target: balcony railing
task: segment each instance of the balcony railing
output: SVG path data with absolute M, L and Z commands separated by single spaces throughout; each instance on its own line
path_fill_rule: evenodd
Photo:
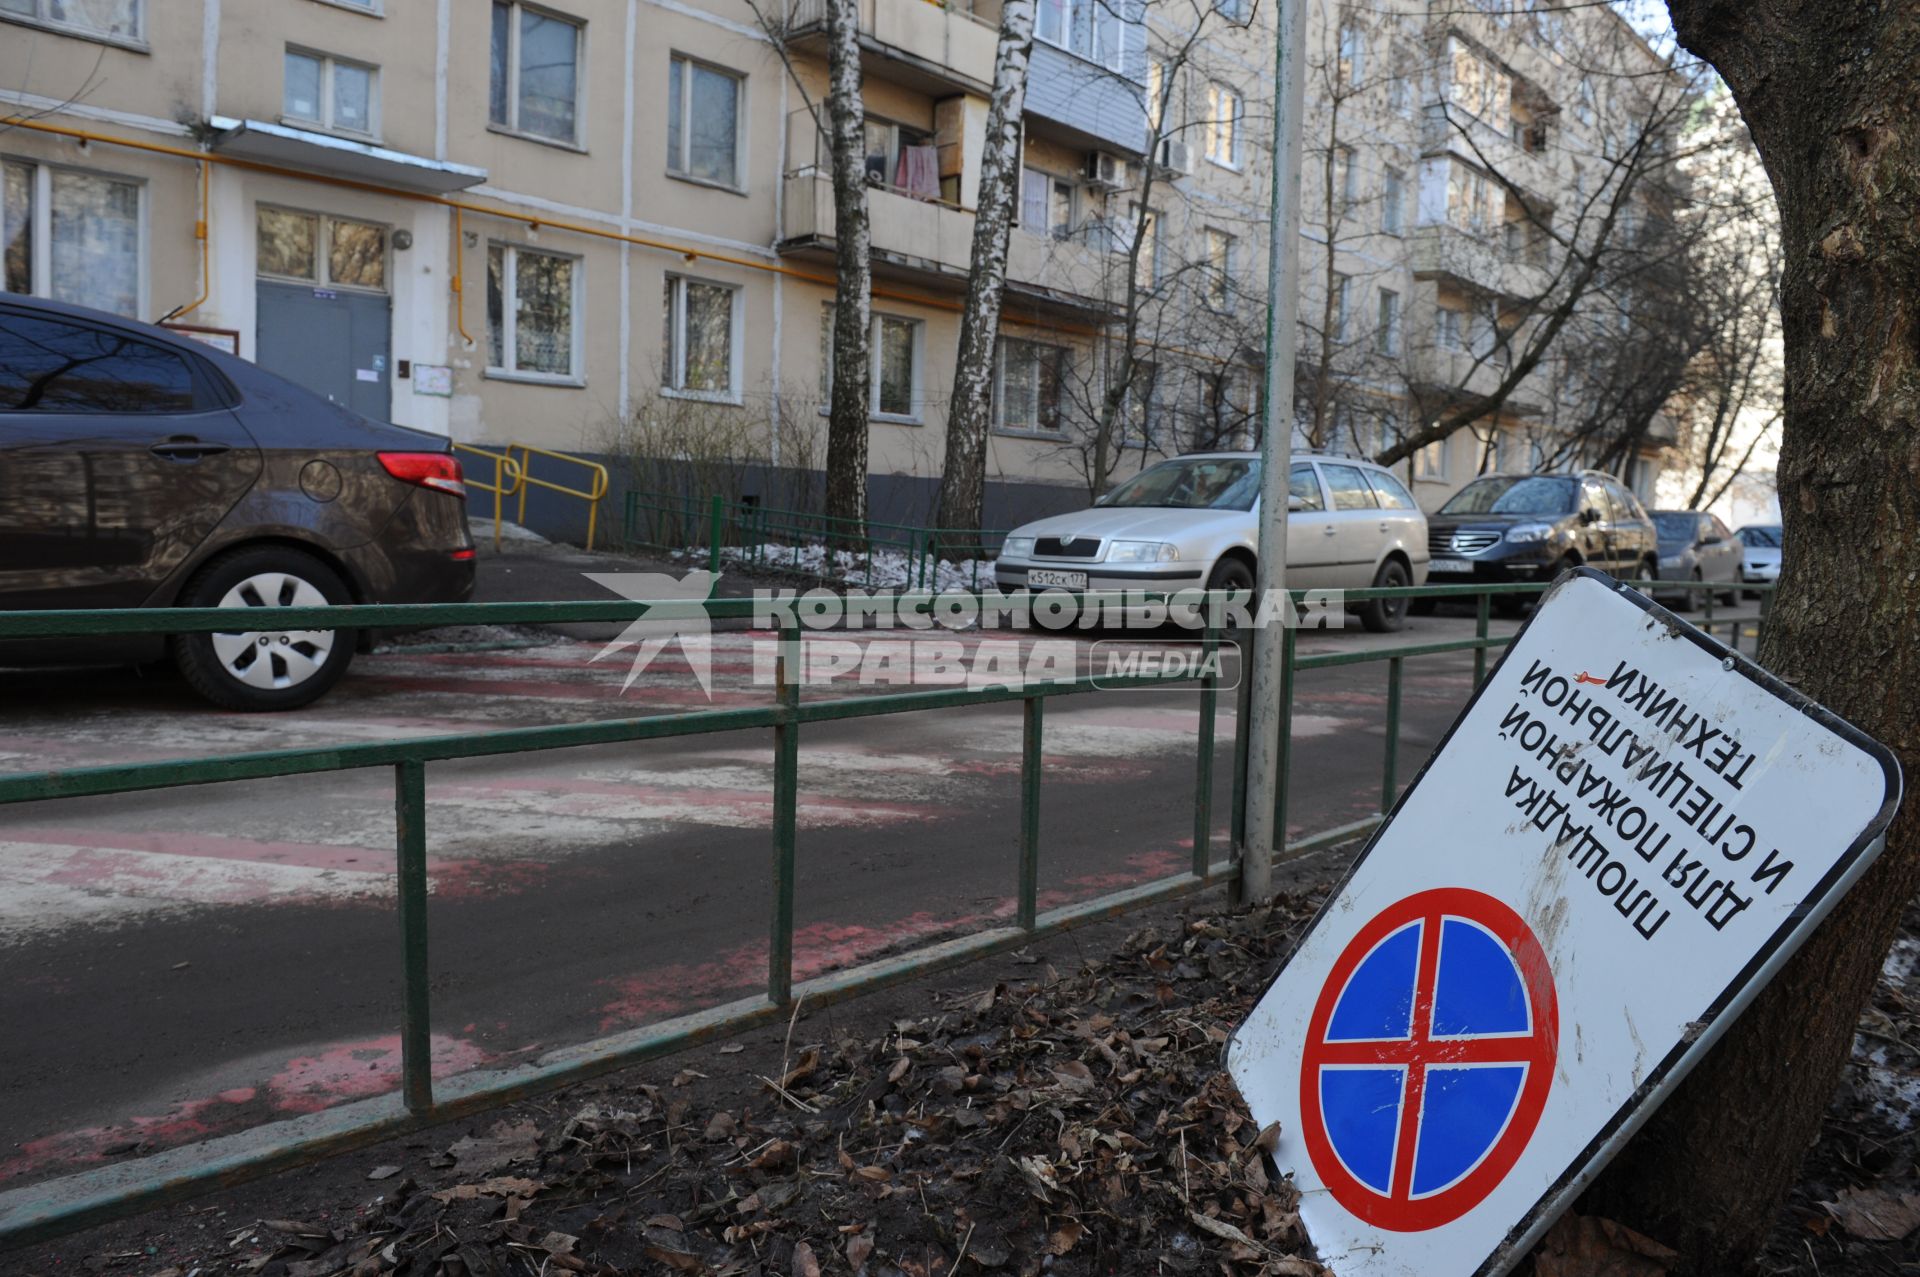
M 1484 291 L 1510 297 L 1531 298 L 1546 293 L 1550 278 L 1544 266 L 1489 240 L 1448 223 L 1416 227 L 1409 237 L 1409 263 L 1416 277 L 1451 276 Z
M 897 64 L 910 65 L 976 86 L 991 85 L 997 44 L 997 5 L 981 0 L 857 0 L 861 40 L 887 54 Z M 828 0 L 795 0 L 788 26 L 791 41 L 826 33 Z

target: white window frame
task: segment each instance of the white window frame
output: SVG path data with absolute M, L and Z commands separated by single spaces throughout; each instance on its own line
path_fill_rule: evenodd
M 1062 50 L 1093 64 L 1114 71 L 1121 71 L 1126 64 L 1127 32 L 1131 25 L 1112 5 L 1112 0 L 1037 0 L 1034 25 L 1035 37 L 1040 42 Z M 1113 22 L 1117 27 L 1112 62 L 1100 59 L 1095 25 L 1102 20 Z M 1058 15 L 1061 28 L 1056 36 L 1043 31 L 1043 14 Z
M 1338 187 L 1334 194 L 1334 207 L 1344 213 L 1352 209 L 1358 199 L 1357 152 L 1352 146 L 1340 145 L 1334 149 L 1334 176 Z
M 1245 115 L 1245 97 L 1232 86 L 1220 81 L 1210 81 L 1208 86 L 1207 119 L 1205 134 L 1205 153 L 1209 162 L 1236 172 L 1242 168 L 1242 126 Z M 1226 143 L 1226 157 L 1222 158 L 1218 144 L 1224 135 Z M 1228 107 L 1230 114 L 1224 121 L 1220 115 L 1223 106 Z
M 1471 310 L 1442 304 L 1436 306 L 1434 340 L 1436 348 L 1444 350 L 1463 352 L 1470 348 L 1473 323 Z M 1447 316 L 1455 317 L 1449 323 Z
M 316 2 L 343 9 L 366 16 L 377 17 L 385 17 L 384 0 L 316 0 Z
M 670 313 L 662 319 L 673 327 L 669 347 L 677 366 L 661 370 L 662 380 L 659 392 L 667 397 L 737 405 L 743 403 L 742 390 L 744 316 L 743 288 L 740 284 L 668 271 L 665 277 L 674 287 Z M 731 295 L 729 310 L 729 356 L 728 387 L 725 391 L 685 390 L 686 328 L 686 300 L 688 283 L 728 290 Z
M 672 137 L 668 136 L 667 176 L 678 180 L 744 195 L 747 191 L 748 74 L 702 58 L 676 51 L 670 54 L 669 86 L 671 82 L 671 65 L 677 63 L 682 65 L 680 115 L 682 127 L 680 155 L 673 154 Z M 733 80 L 735 88 L 734 144 L 733 149 L 734 181 L 726 182 L 692 174 L 686 163 L 691 133 L 692 71 L 696 68 Z
M 1342 76 L 1349 88 L 1357 88 L 1363 83 L 1366 71 L 1367 35 L 1364 29 L 1352 18 L 1342 24 L 1338 34 L 1337 58 L 1342 67 Z
M 583 361 L 583 299 L 585 284 L 584 260 L 581 256 L 503 240 L 487 242 L 487 248 L 500 247 L 503 251 L 502 286 L 502 358 L 510 362 L 503 366 L 493 366 L 490 361 L 484 375 L 493 379 L 577 387 L 585 384 Z M 511 365 L 517 354 L 517 258 L 521 251 L 571 260 L 575 263 L 572 279 L 572 319 L 568 374 L 559 374 L 520 369 Z
M 150 52 L 147 0 L 131 0 L 136 33 L 129 36 L 100 31 L 83 24 L 51 16 L 52 0 L 28 0 L 35 11 L 30 15 L 0 9 L 0 22 L 40 28 L 59 34 L 143 52 Z
M 916 317 L 890 312 L 875 311 L 870 314 L 869 343 L 869 392 L 868 415 L 871 420 L 895 424 L 924 425 L 926 321 Z M 905 414 L 885 412 L 880 407 L 881 384 L 880 364 L 883 323 L 907 324 L 911 327 L 913 337 L 911 411 Z M 833 303 L 824 303 L 822 309 L 822 399 L 819 409 L 821 416 L 830 414 L 832 388 L 835 371 L 833 357 L 833 325 L 835 310 Z
M 1072 348 L 1048 342 L 1002 337 L 997 344 L 995 353 L 992 410 L 992 428 L 995 433 L 1015 437 L 1049 440 L 1056 440 L 1067 436 L 1064 420 L 1067 406 L 1065 380 L 1072 357 Z M 1060 429 L 1050 430 L 1033 427 L 1007 425 L 1005 421 L 1006 402 L 1005 391 L 1006 356 L 1009 345 L 1014 343 L 1053 352 L 1052 357 L 1061 362 L 1056 377 L 1058 415 L 1063 419 Z M 1036 387 L 1036 412 L 1040 408 Z
M 1208 308 L 1218 313 L 1232 313 L 1234 306 L 1232 283 L 1237 237 L 1212 226 L 1202 231 L 1202 242 L 1206 257 L 1206 268 L 1204 275 L 1203 301 Z M 1224 249 L 1217 267 L 1213 250 L 1216 236 Z
M 1404 310 L 1402 295 L 1396 290 L 1381 287 L 1377 295 L 1376 338 L 1376 352 L 1384 356 L 1395 357 L 1401 353 L 1403 316 Z
M 381 138 L 382 118 L 381 69 L 379 65 L 326 53 L 296 44 L 287 44 L 283 56 L 282 122 L 299 127 L 377 141 Z M 285 58 L 289 56 L 305 57 L 320 63 L 319 119 L 293 115 L 286 110 Z M 338 64 L 366 71 L 369 75 L 368 128 L 362 130 L 339 124 L 335 119 L 335 71 Z
M 1443 438 L 1417 449 L 1414 455 L 1414 479 L 1419 480 L 1446 480 L 1448 467 L 1448 439 Z
M 52 182 L 55 169 L 134 185 L 137 189 L 135 313 L 126 318 L 139 319 L 149 314 L 149 225 L 150 197 L 145 178 L 70 165 L 50 164 L 38 158 L 5 153 L 0 159 L 33 167 L 30 216 L 29 289 L 27 296 L 53 298 Z M 0 275 L 0 298 L 10 295 L 5 288 L 4 275 Z M 4 187 L 0 185 L 0 198 L 4 198 Z
M 1405 170 L 1388 166 L 1383 172 L 1381 229 L 1383 233 L 1396 236 L 1405 235 L 1405 206 L 1407 183 Z
M 1352 277 L 1348 274 L 1335 271 L 1332 278 L 1332 319 L 1333 329 L 1332 338 L 1335 342 L 1344 343 L 1348 341 L 1351 327 L 1351 309 Z
M 487 127 L 491 131 L 543 144 L 584 151 L 585 104 L 588 97 L 586 49 L 586 20 L 540 4 L 530 4 L 523 0 L 500 0 L 509 6 L 508 43 L 506 61 L 508 122 L 497 122 L 491 119 L 491 82 L 488 86 L 489 101 Z M 520 128 L 520 12 L 528 10 L 570 25 L 575 29 L 575 94 L 572 138 L 558 138 Z M 491 60 L 491 18 L 494 0 L 488 0 L 489 56 Z

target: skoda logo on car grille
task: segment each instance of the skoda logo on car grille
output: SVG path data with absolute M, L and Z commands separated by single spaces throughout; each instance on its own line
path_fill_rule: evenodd
M 1053 537 L 1041 537 L 1036 540 L 1035 552 L 1041 556 L 1070 558 L 1095 558 L 1101 545 L 1098 537 L 1071 536 L 1063 538 Z

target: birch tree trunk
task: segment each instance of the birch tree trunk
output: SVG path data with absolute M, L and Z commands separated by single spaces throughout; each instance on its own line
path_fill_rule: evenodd
M 1785 532 L 1782 589 L 1760 652 L 1764 665 L 1893 748 L 1908 779 L 1904 800 L 1882 857 L 1603 1177 L 1588 1205 L 1679 1249 L 1695 1273 L 1749 1270 L 1805 1152 L 1816 1137 L 1876 976 L 1920 878 L 1920 647 L 1912 635 L 1920 591 L 1920 260 L 1920 105 L 1912 79 L 1920 58 L 1920 5 L 1872 0 L 1669 0 L 1680 42 L 1714 64 L 1736 95 L 1780 204 L 1785 264 L 1781 295 L 1786 371 L 1784 435 L 1778 477 Z
M 981 529 L 987 441 L 991 422 L 993 363 L 1007 273 L 1008 244 L 1020 174 L 1019 136 L 1034 30 L 1035 0 L 1006 0 L 1002 11 L 992 93 L 987 120 L 970 263 L 970 278 L 962 315 L 958 354 L 948 415 L 946 448 L 935 521 L 942 528 L 973 530 Z
M 865 165 L 865 137 L 858 30 L 858 0 L 828 0 L 829 90 L 826 102 L 835 215 L 836 282 L 831 344 L 831 381 L 826 464 L 825 513 L 852 523 L 835 530 L 830 542 L 857 544 L 867 515 L 871 308 L 870 230 Z

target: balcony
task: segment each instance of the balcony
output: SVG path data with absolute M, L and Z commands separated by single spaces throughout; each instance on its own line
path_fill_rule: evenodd
M 905 83 L 924 92 L 943 93 L 959 87 L 983 96 L 990 94 L 997 44 L 997 4 L 981 0 L 857 0 L 864 73 L 874 78 Z M 788 30 L 791 47 L 811 50 L 825 57 L 827 33 L 827 0 L 796 0 Z
M 959 293 L 968 285 L 975 218 L 971 210 L 874 186 L 867 191 L 871 242 L 875 276 L 896 278 L 933 291 Z M 1081 312 L 1111 313 L 1115 305 L 1106 298 L 1124 294 L 1125 257 L 1108 251 L 1099 234 L 1063 241 L 1040 237 L 1015 229 L 1009 238 L 1008 289 L 1029 301 Z M 835 213 L 831 180 L 823 173 L 810 169 L 788 173 L 785 182 L 779 251 L 785 256 L 814 258 L 830 264 L 835 246 Z
M 1409 375 L 1416 387 L 1445 398 L 1465 398 L 1492 394 L 1503 380 L 1508 366 L 1498 353 L 1482 359 L 1471 352 L 1425 344 L 1410 350 Z M 1538 416 L 1551 400 L 1551 388 L 1542 372 L 1538 368 L 1521 381 L 1508 398 L 1502 410 L 1507 416 Z
M 1559 182 L 1546 155 L 1526 150 L 1509 136 L 1456 108 L 1450 109 L 1439 103 L 1429 103 L 1421 118 L 1420 143 L 1422 156 L 1450 155 L 1503 178 L 1539 207 L 1558 204 Z
M 1534 298 L 1546 293 L 1551 278 L 1543 266 L 1525 261 L 1505 249 L 1450 224 L 1416 226 L 1409 238 L 1409 265 L 1416 278 L 1452 278 L 1479 292 L 1518 298 Z

